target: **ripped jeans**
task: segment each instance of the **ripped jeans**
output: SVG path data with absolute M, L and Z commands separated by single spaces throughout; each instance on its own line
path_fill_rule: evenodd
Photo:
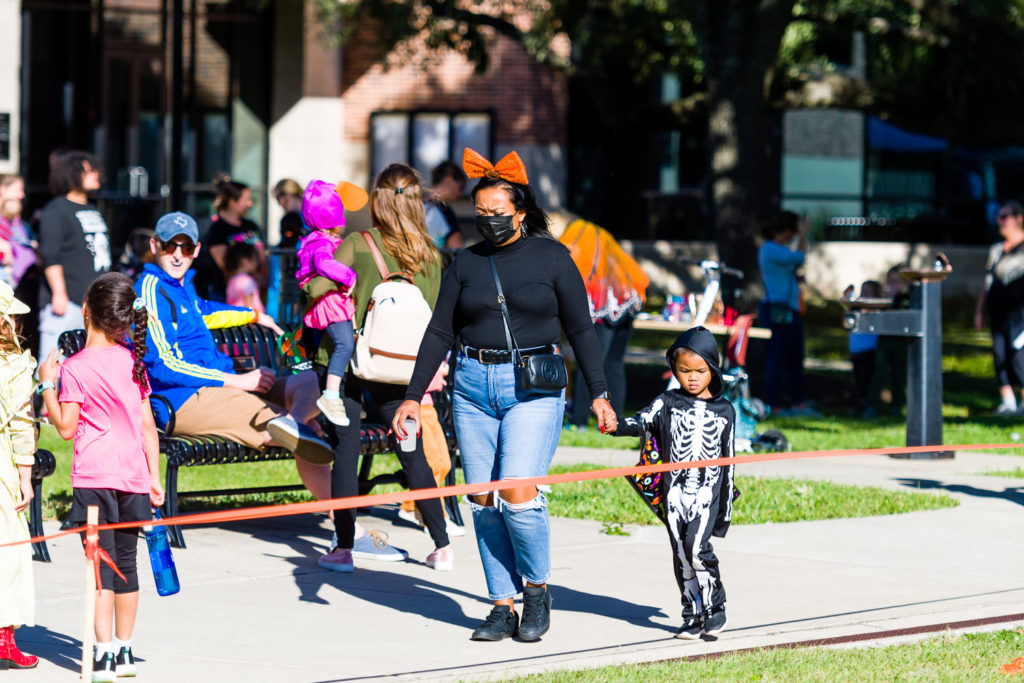
M 519 401 L 512 363 L 484 364 L 459 353 L 456 362 L 453 398 L 454 420 L 467 484 L 546 475 L 559 440 L 564 409 L 564 391 Z M 515 504 L 504 501 L 496 493 L 494 506 L 482 506 L 470 500 L 478 546 L 486 577 L 489 599 L 494 601 L 512 598 L 522 591 L 523 583 L 545 584 L 550 576 L 550 537 L 546 498 L 542 492 L 525 503 Z

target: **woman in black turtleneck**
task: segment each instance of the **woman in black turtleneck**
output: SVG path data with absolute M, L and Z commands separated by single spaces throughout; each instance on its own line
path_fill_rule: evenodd
M 406 418 L 418 422 L 420 401 L 435 371 L 457 335 L 463 344 L 455 362 L 453 412 L 467 484 L 546 475 L 558 441 L 564 407 L 564 390 L 525 397 L 518 388 L 489 257 L 493 258 L 511 319 L 511 332 L 523 355 L 552 352 L 565 332 L 582 369 L 600 426 L 613 432 L 617 421 L 608 399 L 599 343 L 592 325 L 583 281 L 566 248 L 549 235 L 546 214 L 538 207 L 521 160 L 513 151 L 494 166 L 468 148 L 462 162 L 469 178 L 482 178 L 472 192 L 477 214 L 477 226 L 486 241 L 459 252 L 443 279 L 434 313 L 418 353 L 416 367 L 403 402 L 394 416 L 393 429 L 402 437 Z M 470 496 L 478 545 L 494 609 L 471 637 L 475 640 L 499 640 L 516 634 L 523 640 L 537 640 L 549 629 L 551 600 L 546 584 L 550 573 L 550 540 L 545 496 L 532 486 Z M 524 596 L 521 623 L 512 603 L 520 590 Z

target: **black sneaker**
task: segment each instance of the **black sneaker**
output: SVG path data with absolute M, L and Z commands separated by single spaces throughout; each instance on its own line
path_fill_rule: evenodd
M 115 683 L 116 679 L 116 672 L 115 657 L 113 653 L 105 651 L 103 654 L 94 656 L 92 679 L 92 683 Z
M 115 658 L 115 668 L 117 677 L 136 677 L 136 666 L 131 647 L 126 647 L 121 647 Z
M 495 605 L 485 620 L 472 634 L 470 639 L 480 641 L 499 641 L 512 636 L 518 631 L 518 616 L 509 605 Z
M 524 641 L 538 641 L 550 628 L 550 614 L 552 599 L 546 587 L 524 586 L 523 614 L 519 629 L 519 638 Z
M 713 608 L 706 613 L 704 624 L 704 632 L 709 635 L 716 635 L 724 631 L 727 625 L 727 620 L 724 606 L 716 608 Z
M 683 623 L 676 633 L 675 638 L 686 640 L 695 640 L 699 639 L 702 631 L 702 621 L 700 616 L 689 615 L 683 617 Z

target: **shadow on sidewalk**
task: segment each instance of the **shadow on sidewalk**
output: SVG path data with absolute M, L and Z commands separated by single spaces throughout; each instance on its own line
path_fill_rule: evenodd
M 81 670 L 81 658 L 82 644 L 80 639 L 65 634 L 54 632 L 43 626 L 37 625 L 33 627 L 26 626 L 18 629 L 15 634 L 19 648 L 28 654 L 37 656 L 40 660 L 49 662 L 62 668 L 76 673 Z
M 301 601 L 327 605 L 331 602 L 322 595 L 322 589 L 328 586 L 373 604 L 472 630 L 483 621 L 491 605 L 485 594 L 475 594 L 416 576 L 418 562 L 386 563 L 375 561 L 358 562 L 353 574 L 340 574 L 318 568 L 316 561 L 330 543 L 326 537 L 323 543 L 310 542 L 308 535 L 323 533 L 323 528 L 300 518 L 279 518 L 255 523 L 224 525 L 223 530 L 245 534 L 261 540 L 288 545 L 292 552 L 271 555 L 293 565 L 292 573 Z M 661 631 L 674 632 L 674 627 L 652 621 L 656 617 L 665 618 L 665 614 L 660 607 L 639 604 L 604 595 L 582 592 L 566 586 L 551 585 L 555 620 L 559 611 L 587 613 Z M 468 616 L 454 598 L 471 601 L 479 606 L 478 612 Z M 483 585 L 482 569 L 478 569 L 477 584 Z M 399 571 L 390 571 L 389 564 Z
M 624 621 L 630 624 L 674 633 L 677 627 L 652 621 L 653 617 L 667 617 L 661 608 L 633 603 L 609 596 L 582 592 L 565 586 L 551 585 L 550 590 L 553 602 L 553 619 L 559 611 L 571 611 L 590 614 Z
M 899 478 L 894 481 L 910 488 L 919 489 L 940 489 L 955 493 L 959 493 L 976 497 L 1003 499 L 1016 504 L 1024 506 L 1024 487 L 1007 487 L 1001 491 L 978 488 L 973 486 L 958 484 L 945 484 L 937 480 L 910 478 Z

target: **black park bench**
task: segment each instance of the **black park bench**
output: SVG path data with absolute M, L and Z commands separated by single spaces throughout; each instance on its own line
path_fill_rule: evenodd
M 44 449 L 38 449 L 35 453 L 35 461 L 31 471 L 30 479 L 34 494 L 29 506 L 29 531 L 31 537 L 38 537 L 44 535 L 42 509 L 42 480 L 46 477 L 52 475 L 55 470 L 56 462 L 52 453 Z M 45 540 L 33 544 L 33 559 L 37 561 L 50 562 L 50 558 Z
M 218 436 L 180 434 L 175 429 L 175 414 L 167 398 L 153 393 L 150 400 L 162 402 L 171 416 L 165 427 L 159 434 L 160 453 L 166 458 L 165 501 L 163 514 L 169 518 L 179 513 L 178 501 L 183 498 L 225 496 L 289 491 L 303 489 L 302 484 L 188 491 L 178 491 L 178 468 L 184 467 L 284 460 L 293 459 L 292 453 L 285 448 L 275 447 L 258 450 Z M 267 367 L 281 377 L 295 370 L 281 362 L 275 334 L 267 328 L 254 324 L 245 325 L 211 330 L 217 347 L 234 360 L 237 370 L 246 371 L 259 367 Z M 369 494 L 376 485 L 395 483 L 408 487 L 403 470 L 371 476 L 374 455 L 394 453 L 395 444 L 389 433 L 389 426 L 364 423 L 361 427 L 361 461 L 358 472 L 359 495 Z M 454 484 L 456 452 L 449 404 L 443 395 L 438 397 L 438 413 L 449 442 L 453 465 L 446 484 Z M 68 358 L 82 348 L 85 342 L 85 331 L 80 329 L 62 333 L 58 341 L 62 353 Z M 444 499 L 445 509 L 453 521 L 462 524 L 462 518 L 455 497 Z M 173 544 L 182 549 L 186 546 L 179 526 L 169 525 L 168 530 Z

